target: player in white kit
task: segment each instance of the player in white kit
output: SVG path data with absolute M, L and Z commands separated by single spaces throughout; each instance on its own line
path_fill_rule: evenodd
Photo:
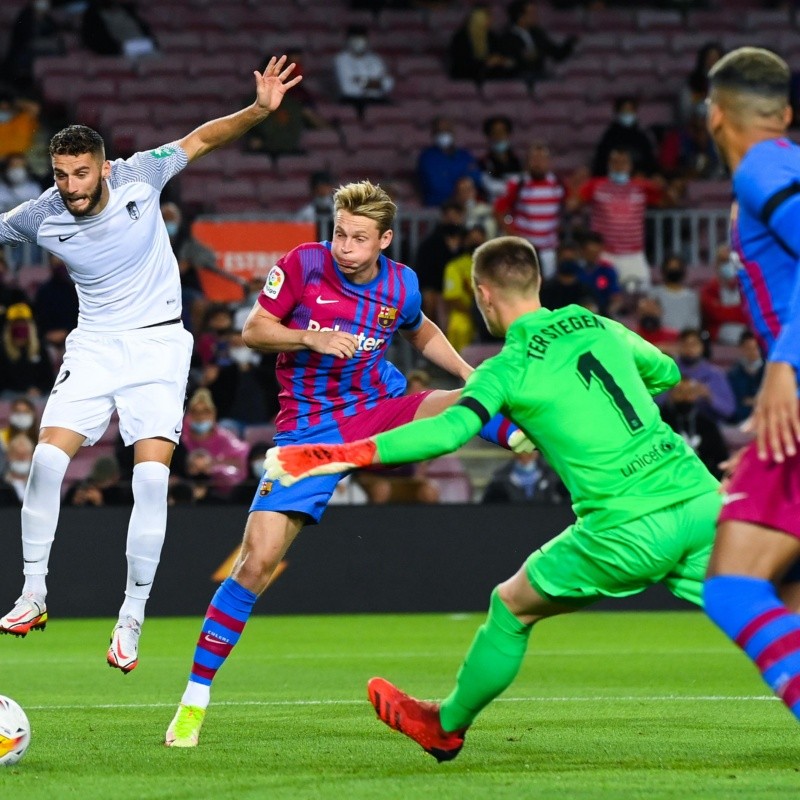
M 133 505 L 126 541 L 128 569 L 125 597 L 107 654 L 108 664 L 127 673 L 137 665 L 139 634 L 165 535 L 169 465 L 181 432 L 184 399 L 193 339 L 181 324 L 181 289 L 178 268 L 160 212 L 160 193 L 167 181 L 192 161 L 236 139 L 278 107 L 286 91 L 301 80 L 284 58 L 272 59 L 263 74 L 255 72 L 257 95 L 253 104 L 233 114 L 207 122 L 182 139 L 125 160 L 106 161 L 102 137 L 90 128 L 76 124 L 57 133 L 49 144 L 56 185 L 38 197 L 0 216 L 0 243 L 34 242 L 64 260 L 79 296 L 79 322 L 67 339 L 64 361 L 45 408 L 22 507 L 23 590 L 13 609 L 0 620 L 0 632 L 24 637 L 31 629 L 43 629 L 47 621 L 45 577 L 59 514 L 61 484 L 68 465 L 81 446 L 91 446 L 102 436 L 116 407 L 123 442 L 134 446 Z

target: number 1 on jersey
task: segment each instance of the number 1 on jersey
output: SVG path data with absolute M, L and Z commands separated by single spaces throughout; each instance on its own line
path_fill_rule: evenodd
M 610 373 L 591 351 L 587 351 L 580 356 L 577 363 L 577 372 L 588 390 L 593 376 L 599 381 L 604 392 L 620 415 L 631 434 L 635 433 L 643 427 L 643 422 L 621 388 Z

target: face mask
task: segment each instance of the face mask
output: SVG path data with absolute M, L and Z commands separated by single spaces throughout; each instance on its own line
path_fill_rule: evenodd
M 760 358 L 753 361 L 748 361 L 744 360 L 740 362 L 745 371 L 750 374 L 753 374 L 760 370 L 763 365 L 763 359 Z
M 191 431 L 199 435 L 203 435 L 211 431 L 214 425 L 213 420 L 207 420 L 205 421 L 192 421 L 190 424 Z
M 679 269 L 675 270 L 665 270 L 664 277 L 665 282 L 670 283 L 679 283 L 683 281 L 684 275 L 684 271 Z
M 26 475 L 30 472 L 32 461 L 30 460 L 9 460 L 9 466 L 10 472 L 20 475 Z
M 23 167 L 12 167 L 7 170 L 6 175 L 8 182 L 14 185 L 22 184 L 28 177 L 27 170 Z
M 175 237 L 179 229 L 179 222 L 170 220 L 165 222 L 165 226 L 169 237 L 171 238 Z
M 17 412 L 10 414 L 9 419 L 11 426 L 19 430 L 26 430 L 32 426 L 34 422 L 34 415 L 28 412 Z
M 492 151 L 501 154 L 506 152 L 509 150 L 510 144 L 508 140 L 500 140 L 492 143 L 491 146 Z
M 359 37 L 353 37 L 349 39 L 349 47 L 350 51 L 357 55 L 360 55 L 365 53 L 367 49 L 368 43 L 366 38 L 358 36 Z
M 641 316 L 640 325 L 643 331 L 655 331 L 659 329 L 660 325 L 660 319 L 658 316 L 650 315 Z
M 263 459 L 258 460 L 251 461 L 251 470 L 252 474 L 256 479 L 260 479 L 264 473 L 263 464 Z
M 247 346 L 240 346 L 238 347 L 231 347 L 229 353 L 232 360 L 242 366 L 251 363 L 253 355 L 255 355 Z
M 0 110 L 0 123 L 7 123 L 12 119 L 14 115 L 12 111 L 8 110 Z
M 614 183 L 620 185 L 624 185 L 628 183 L 630 179 L 630 175 L 627 172 L 611 171 L 608 174 L 609 179 Z
M 442 149 L 446 150 L 452 147 L 454 143 L 454 137 L 452 133 L 448 132 L 437 133 L 434 140 L 437 146 Z
M 737 268 L 735 264 L 731 261 L 727 261 L 720 265 L 719 272 L 721 277 L 726 280 L 731 280 L 736 277 L 737 273 Z
M 623 112 L 617 115 L 617 121 L 622 125 L 626 127 L 631 127 L 636 124 L 637 118 L 636 113 L 630 112 Z

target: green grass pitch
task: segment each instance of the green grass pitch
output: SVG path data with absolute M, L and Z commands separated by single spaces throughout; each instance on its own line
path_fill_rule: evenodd
M 33 731 L 32 745 L 20 765 L 0 770 L 0 797 L 4 800 L 109 800 L 187 800 L 420 798 L 576 800 L 587 798 L 777 798 L 797 795 L 800 784 L 800 751 L 797 725 L 780 703 L 772 698 L 752 666 L 700 613 L 586 613 L 545 622 L 536 629 L 518 681 L 474 724 L 460 757 L 440 766 L 410 741 L 379 723 L 366 699 L 365 683 L 372 675 L 383 675 L 419 697 L 439 698 L 450 690 L 454 674 L 482 615 L 254 617 L 229 663 L 221 670 L 198 749 L 183 751 L 165 749 L 162 738 L 184 686 L 199 625 L 198 619 L 149 619 L 144 627 L 139 668 L 126 677 L 104 665 L 111 620 L 52 620 L 44 633 L 33 633 L 23 640 L 0 637 L 0 692 L 16 699 L 28 712 Z

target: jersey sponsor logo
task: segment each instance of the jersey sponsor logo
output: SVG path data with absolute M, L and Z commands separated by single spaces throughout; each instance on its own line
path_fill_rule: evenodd
M 363 332 L 359 332 L 355 334 L 358 341 L 357 350 L 368 351 L 373 351 L 379 349 L 386 343 L 386 339 L 369 336 Z M 333 327 L 322 326 L 321 323 L 311 319 L 308 324 L 307 330 L 325 332 L 341 330 L 341 326 L 337 324 Z
M 64 242 L 72 238 L 77 235 L 81 231 L 77 231 L 67 236 L 59 236 L 58 238 L 59 242 Z
M 723 495 L 722 505 L 727 505 L 733 502 L 746 499 L 749 497 L 748 493 L 740 492 L 736 493 L 727 494 Z
M 175 154 L 176 150 L 175 147 L 163 146 L 158 148 L 154 149 L 149 153 L 153 158 L 158 159 L 163 159 Z
M 276 299 L 278 296 L 285 281 L 285 273 L 278 265 L 273 266 L 268 274 L 263 291 L 266 296 L 271 299 Z
M 126 209 L 130 217 L 134 220 L 138 220 L 140 217 L 140 213 L 137 205 L 135 201 L 131 201 L 126 204 Z
M 319 304 L 328 304 L 337 303 L 340 302 L 336 299 L 323 299 L 321 295 L 318 295 L 316 299 L 316 303 Z
M 386 306 L 381 306 L 378 315 L 378 323 L 383 327 L 390 327 L 395 322 L 397 315 L 397 308 Z
M 623 477 L 630 477 L 640 470 L 645 469 L 659 462 L 675 449 L 675 444 L 668 440 L 664 440 L 645 452 L 637 455 L 630 463 L 620 469 Z

